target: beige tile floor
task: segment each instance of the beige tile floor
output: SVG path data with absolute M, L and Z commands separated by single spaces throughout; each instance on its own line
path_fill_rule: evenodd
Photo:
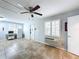
M 49 46 L 41 43 L 30 40 L 13 40 L 11 41 L 4 41 L 0 42 L 0 59 L 79 59 L 79 57 L 67 52 L 63 50 L 58 49 L 54 47 Z

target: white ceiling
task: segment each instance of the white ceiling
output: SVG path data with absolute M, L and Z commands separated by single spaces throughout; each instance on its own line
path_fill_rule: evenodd
M 62 13 L 69 11 L 74 10 L 79 8 L 79 0 L 0 0 L 0 16 L 2 16 L 6 18 L 12 19 L 23 20 L 21 19 L 25 19 L 30 16 L 27 15 L 29 14 L 25 15 L 21 15 L 20 13 L 21 11 L 25 11 L 23 7 L 19 6 L 19 4 L 26 7 L 33 6 L 34 7 L 36 5 L 40 5 L 41 8 L 38 10 L 36 11 L 42 13 L 43 15 L 44 16 L 39 16 L 35 15 L 35 17 L 42 17 L 40 18 L 49 16 L 53 15 L 52 16 L 57 14 Z

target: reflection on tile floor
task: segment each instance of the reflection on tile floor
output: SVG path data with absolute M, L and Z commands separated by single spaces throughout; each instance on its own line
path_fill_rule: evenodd
M 41 43 L 36 42 L 31 40 L 14 40 L 10 41 L 0 42 L 0 48 L 1 46 L 0 51 L 0 59 L 79 59 L 79 57 L 76 56 L 66 52 L 62 50 L 58 49 L 54 47 L 48 46 Z

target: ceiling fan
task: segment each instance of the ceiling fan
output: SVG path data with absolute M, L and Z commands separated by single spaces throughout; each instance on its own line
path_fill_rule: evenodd
M 34 12 L 40 8 L 40 7 L 41 6 L 37 5 L 34 7 L 27 7 L 29 8 L 24 7 L 24 9 L 28 10 L 24 12 L 21 12 L 21 14 L 30 13 L 32 18 L 33 17 L 34 17 L 33 13 L 34 14 L 41 16 L 42 16 L 42 14 L 37 12 Z

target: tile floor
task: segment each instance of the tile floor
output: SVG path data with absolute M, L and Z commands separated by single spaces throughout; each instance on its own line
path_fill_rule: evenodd
M 49 46 L 41 43 L 30 40 L 13 40 L 11 41 L 4 41 L 0 42 L 0 59 L 79 59 L 79 57 L 67 52 L 63 50 L 58 49 L 54 47 Z

